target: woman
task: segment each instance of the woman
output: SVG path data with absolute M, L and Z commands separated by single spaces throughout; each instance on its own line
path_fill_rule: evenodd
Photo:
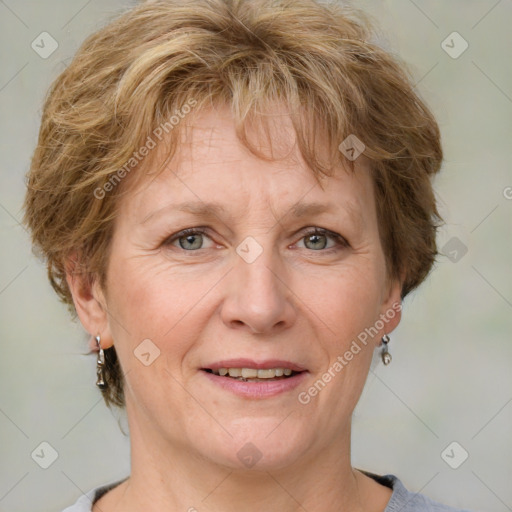
M 400 321 L 402 300 L 425 279 L 436 257 L 435 233 L 439 220 L 430 180 L 439 171 L 442 159 L 439 130 L 433 116 L 414 91 L 401 65 L 371 41 L 371 27 L 361 14 L 338 6 L 304 0 L 196 0 L 183 2 L 176 0 L 141 4 L 90 37 L 52 87 L 44 107 L 42 125 L 29 176 L 25 218 L 37 247 L 46 255 L 51 284 L 91 336 L 91 348 L 97 350 L 97 383 L 108 406 L 126 407 L 131 441 L 131 474 L 125 480 L 91 490 L 66 511 L 257 511 L 395 511 L 454 510 L 407 491 L 396 475 L 381 476 L 352 467 L 350 455 L 351 417 L 367 378 L 374 350 L 381 345 L 383 363 L 389 365 L 388 337 Z

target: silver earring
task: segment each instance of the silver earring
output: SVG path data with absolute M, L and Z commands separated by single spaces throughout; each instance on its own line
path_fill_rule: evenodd
M 382 337 L 382 341 L 383 347 L 381 353 L 382 360 L 384 364 L 384 365 L 388 365 L 391 363 L 392 359 L 391 355 L 388 350 L 388 344 L 390 340 L 389 336 L 386 334 Z
M 105 381 L 105 376 L 104 372 L 105 360 L 104 352 L 100 344 L 100 337 L 99 335 L 95 337 L 99 350 L 97 360 L 97 379 L 96 384 L 100 389 L 104 389 L 107 387 Z

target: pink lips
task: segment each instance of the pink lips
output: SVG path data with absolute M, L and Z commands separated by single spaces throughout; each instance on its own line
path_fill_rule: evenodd
M 259 369 L 282 368 L 288 368 L 298 373 L 282 379 L 256 382 L 246 382 L 232 378 L 226 377 L 204 371 L 200 372 L 213 383 L 228 391 L 245 398 L 258 399 L 267 398 L 291 391 L 295 388 L 305 379 L 309 372 L 296 364 L 289 361 L 279 360 L 274 360 L 256 361 L 248 359 L 232 359 L 215 362 L 204 367 L 203 369 L 217 370 L 220 368 L 254 368 Z

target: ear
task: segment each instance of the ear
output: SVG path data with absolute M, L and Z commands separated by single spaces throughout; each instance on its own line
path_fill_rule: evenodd
M 396 279 L 389 282 L 387 288 L 381 307 L 380 314 L 380 318 L 384 324 L 382 331 L 382 335 L 391 333 L 398 325 L 401 319 L 402 303 L 401 297 L 402 285 L 402 280 L 396 280 Z
M 75 308 L 79 318 L 85 330 L 93 336 L 99 335 L 101 338 L 101 348 L 105 349 L 113 346 L 113 341 L 109 326 L 105 295 L 99 284 L 97 277 L 88 272 L 83 270 L 84 266 L 81 264 L 76 252 L 68 257 L 66 264 L 66 280 L 72 295 Z

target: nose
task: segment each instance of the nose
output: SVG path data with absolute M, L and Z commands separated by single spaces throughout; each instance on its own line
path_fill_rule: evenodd
M 228 274 L 227 293 L 224 299 L 221 310 L 221 317 L 224 323 L 230 328 L 245 330 L 254 334 L 275 334 L 292 326 L 296 318 L 296 309 L 293 302 L 294 294 L 287 284 L 285 268 L 276 255 L 272 255 L 270 250 L 266 250 L 254 261 L 249 263 L 236 254 L 233 270 Z

